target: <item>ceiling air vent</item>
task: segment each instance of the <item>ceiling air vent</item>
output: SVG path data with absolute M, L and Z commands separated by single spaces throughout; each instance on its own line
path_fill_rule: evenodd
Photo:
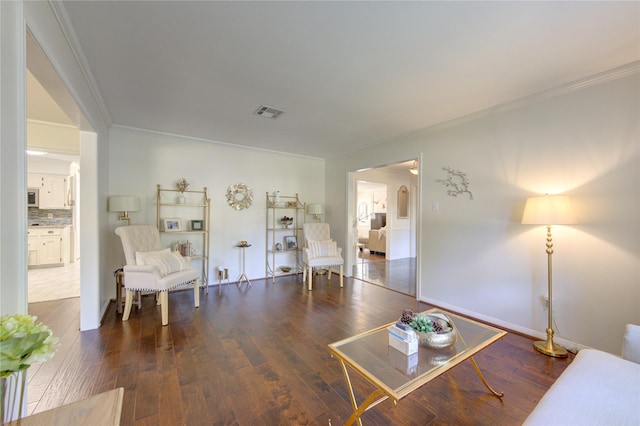
M 272 107 L 261 105 L 254 113 L 254 115 L 256 115 L 269 119 L 276 119 L 285 112 Z

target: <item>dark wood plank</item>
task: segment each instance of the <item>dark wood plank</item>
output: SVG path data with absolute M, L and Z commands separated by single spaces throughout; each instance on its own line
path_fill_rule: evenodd
M 29 310 L 53 329 L 61 342 L 56 356 L 45 364 L 33 366 L 29 371 L 29 411 L 38 412 L 121 386 L 125 388 L 122 415 L 122 425 L 166 425 L 341 424 L 350 416 L 351 409 L 343 375 L 338 362 L 329 355 L 327 344 L 394 320 L 404 308 L 422 310 L 431 307 L 408 296 L 357 280 L 345 279 L 345 288 L 339 289 L 337 276 L 328 283 L 326 277 L 317 277 L 313 292 L 307 292 L 300 275 L 278 279 L 275 285 L 265 280 L 254 280 L 251 288 L 228 285 L 220 293 L 213 287 L 201 297 L 200 308 L 194 310 L 192 290 L 172 292 L 169 297 L 169 326 L 160 326 L 160 309 L 151 295 L 143 297 L 141 310 L 134 309 L 128 322 L 123 323 L 112 304 L 100 329 L 79 333 L 78 299 L 32 304 Z M 533 351 L 531 338 L 510 332 L 505 338 L 479 353 L 475 358 L 487 379 L 496 390 L 506 392 L 502 401 L 490 395 L 468 362 L 463 363 L 400 401 L 396 407 L 386 400 L 363 415 L 365 424 L 439 425 L 444 424 L 521 424 L 548 388 L 573 359 L 550 358 Z M 356 374 L 352 377 L 357 397 L 361 400 L 374 389 Z

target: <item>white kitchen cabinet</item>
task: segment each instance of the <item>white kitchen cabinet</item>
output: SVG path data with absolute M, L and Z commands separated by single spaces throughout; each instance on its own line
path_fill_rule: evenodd
M 38 235 L 32 235 L 32 231 L 29 231 L 28 240 L 28 265 L 29 267 L 38 265 Z
M 62 238 L 60 230 L 56 231 L 49 231 L 55 235 L 42 235 L 39 239 L 39 265 L 61 264 L 63 263 L 62 256 Z
M 30 267 L 37 266 L 50 266 L 63 264 L 63 252 L 65 245 L 63 241 L 63 228 L 44 227 L 34 228 L 28 228 L 28 264 Z
M 68 176 L 64 175 L 42 174 L 28 173 L 28 188 L 39 188 L 39 209 L 70 209 L 69 194 Z
M 39 209 L 66 209 L 70 208 L 67 201 L 67 177 L 62 175 L 44 175 L 43 184 L 39 196 Z

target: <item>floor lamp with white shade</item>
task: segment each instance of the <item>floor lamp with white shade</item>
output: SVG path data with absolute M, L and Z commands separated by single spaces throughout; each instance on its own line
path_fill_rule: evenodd
M 553 318 L 552 297 L 552 261 L 553 247 L 551 229 L 551 225 L 577 224 L 572 211 L 569 197 L 565 195 L 550 195 L 546 195 L 527 198 L 522 219 L 522 224 L 541 225 L 546 225 L 547 229 L 547 234 L 546 251 L 548 259 L 548 326 L 546 330 L 547 336 L 546 341 L 538 341 L 534 342 L 534 348 L 538 351 L 549 356 L 556 357 L 567 357 L 568 353 L 565 348 L 553 342 L 554 331 L 552 325 Z

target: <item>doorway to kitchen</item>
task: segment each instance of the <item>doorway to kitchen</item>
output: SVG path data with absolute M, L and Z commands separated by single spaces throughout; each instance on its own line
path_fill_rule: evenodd
M 50 93 L 58 91 L 54 84 L 59 78 L 31 34 L 27 31 L 27 68 L 26 72 L 27 136 L 27 191 L 34 194 L 27 210 L 28 260 L 27 297 L 28 304 L 80 296 L 79 216 L 80 212 L 79 194 L 80 178 L 80 130 Z

